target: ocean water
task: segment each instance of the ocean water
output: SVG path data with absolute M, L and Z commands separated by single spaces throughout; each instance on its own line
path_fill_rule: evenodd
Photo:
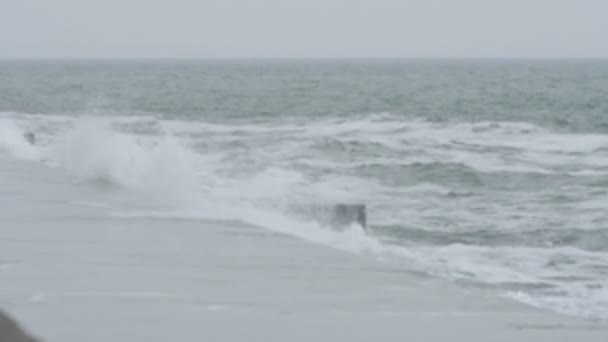
M 62 172 L 72 183 L 50 185 L 67 196 L 75 209 L 102 208 L 108 217 L 180 218 L 246 223 L 354 254 L 364 253 L 402 265 L 404 271 L 419 272 L 470 286 L 495 289 L 500 294 L 541 308 L 597 320 L 608 320 L 608 61 L 231 61 L 219 62 L 138 61 L 0 62 L 0 167 L 23 162 L 36 164 L 40 173 Z M 366 203 L 369 229 L 353 226 L 341 231 L 290 213 L 291 206 L 329 205 L 337 203 Z M 37 143 L 32 147 L 22 138 L 23 132 L 35 132 Z M 16 172 L 11 180 L 17 190 L 27 185 Z M 10 201 L 14 193 L 0 193 L 0 201 Z M 83 190 L 77 197 L 74 186 Z

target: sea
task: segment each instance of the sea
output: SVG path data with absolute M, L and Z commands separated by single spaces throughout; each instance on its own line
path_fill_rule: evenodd
M 72 209 L 55 217 L 59 221 L 95 208 L 108 217 L 191 220 L 249 225 L 349 254 L 358 254 L 399 265 L 401 271 L 443 279 L 467 287 L 489 289 L 502 296 L 544 309 L 592 320 L 608 321 L 608 60 L 175 60 L 0 61 L 0 170 L 13 191 L 0 192 L 0 203 L 9 203 L 32 187 L 16 165 L 30 165 L 46 184 L 43 191 L 52 192 Z M 308 216 L 294 215 L 290 208 L 363 203 L 367 209 L 367 228 L 354 224 L 338 229 Z M 0 213 L 0 230 L 11 230 L 9 217 L 27 219 L 30 211 Z M 10 256 L 0 257 L 0 273 L 11 268 Z M 29 144 L 22 135 L 34 132 L 35 144 Z M 83 222 L 80 230 L 95 229 L 95 224 Z M 61 174 L 65 181 L 44 174 Z

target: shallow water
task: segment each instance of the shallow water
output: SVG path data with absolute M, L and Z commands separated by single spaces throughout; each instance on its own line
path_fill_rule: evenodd
M 608 216 L 604 210 L 608 197 L 608 96 L 608 64 L 600 61 L 490 62 L 224 62 L 103 62 L 3 62 L 0 66 L 0 145 L 3 164 L 26 160 L 40 164 L 40 172 L 65 174 L 69 182 L 49 185 L 82 211 L 100 207 L 108 217 L 157 218 L 188 218 L 243 222 L 354 253 L 369 253 L 400 262 L 406 269 L 500 290 L 504 295 L 544 308 L 595 319 L 608 319 Z M 289 214 L 290 206 L 364 202 L 368 207 L 369 231 L 354 227 L 341 232 Z M 13 173 L 14 192 L 0 194 L 6 202 L 28 187 Z M 26 130 L 36 132 L 37 144 L 31 147 L 21 137 Z

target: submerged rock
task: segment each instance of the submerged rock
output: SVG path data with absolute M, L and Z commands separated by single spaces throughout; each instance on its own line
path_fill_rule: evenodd
M 307 220 L 311 220 L 323 225 L 329 226 L 337 230 L 343 230 L 354 224 L 358 225 L 365 229 L 367 228 L 367 210 L 365 204 L 335 204 L 331 205 L 304 205 L 292 206 L 289 211 L 292 214 L 296 216 Z

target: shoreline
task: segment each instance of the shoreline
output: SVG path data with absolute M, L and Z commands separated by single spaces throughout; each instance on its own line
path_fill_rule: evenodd
M 260 228 L 233 223 L 185 219 L 164 219 L 140 217 L 109 217 L 103 207 L 78 206 L 67 200 L 90 194 L 81 184 L 69 183 L 59 169 L 40 173 L 35 164 L 11 162 L 0 169 L 0 192 L 16 195 L 0 198 L 3 210 L 0 214 L 0 308 L 16 319 L 28 332 L 44 341 L 131 341 L 203 340 L 240 341 L 247 340 L 294 341 L 367 341 L 374 339 L 401 341 L 405 338 L 423 341 L 444 341 L 449 338 L 485 341 L 605 341 L 608 326 L 527 306 L 498 296 L 495 292 L 450 283 L 444 280 L 411 274 L 406 268 L 363 255 L 351 254 Z M 11 181 L 9 174 L 17 174 L 28 181 L 17 184 Z M 61 193 L 53 187 L 61 184 Z

